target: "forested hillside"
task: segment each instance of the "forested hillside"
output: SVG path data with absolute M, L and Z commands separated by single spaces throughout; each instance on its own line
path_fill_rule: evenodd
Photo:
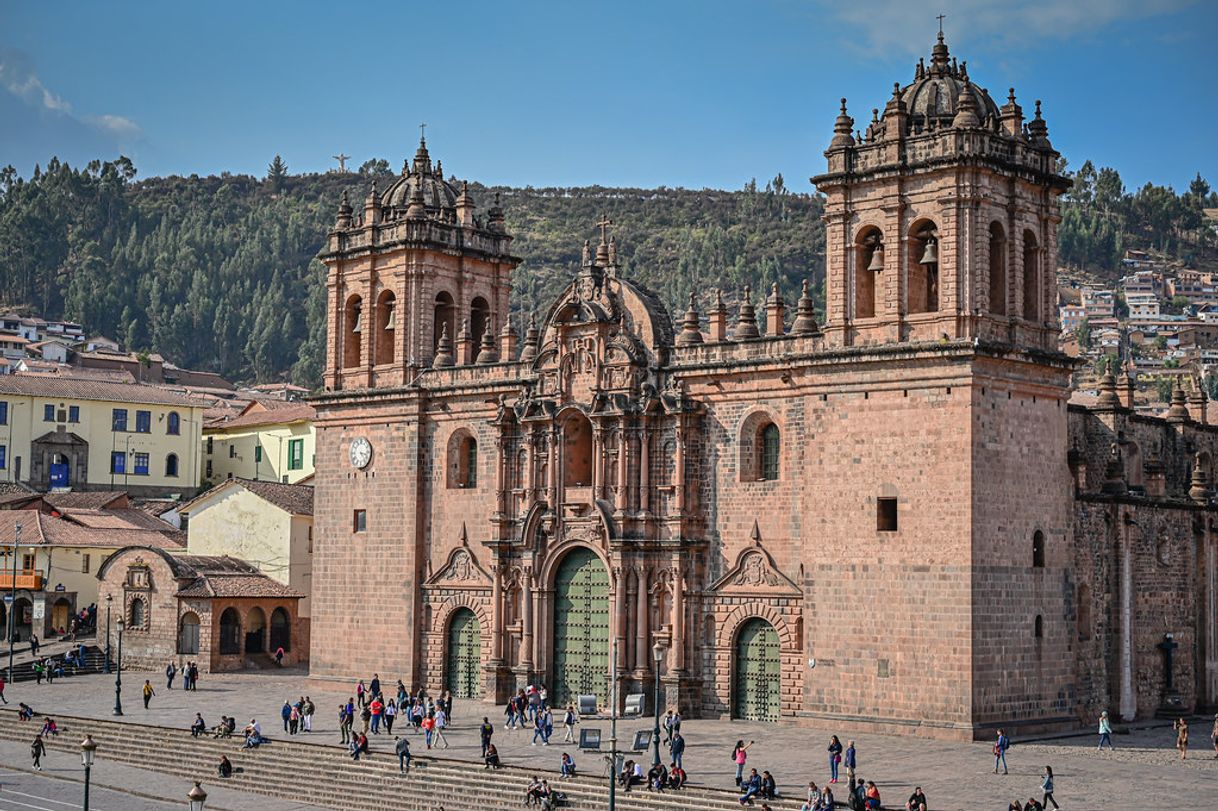
M 136 181 L 136 167 L 124 158 L 76 169 L 54 160 L 27 179 L 9 167 L 0 172 L 0 306 L 82 321 L 89 332 L 107 334 L 133 349 L 157 350 L 181 366 L 217 371 L 240 382 L 288 379 L 310 386 L 317 382 L 324 353 L 323 268 L 314 258 L 333 221 L 339 195 L 346 189 L 357 207 L 375 177 L 384 189 L 390 178 L 386 161 L 368 161 L 358 173 L 293 175 L 278 157 L 265 176 L 164 177 Z M 470 187 L 483 212 L 499 191 L 516 251 L 524 260 L 515 280 L 513 311 L 519 313 L 544 307 L 577 268 L 581 246 L 602 213 L 613 218 L 624 272 L 658 291 L 678 318 L 692 289 L 706 300 L 712 287 L 723 286 L 732 300 L 746 282 L 762 293 L 776 280 L 787 298 L 794 301 L 802 278 L 811 278 L 818 293 L 822 282 L 824 237 L 818 197 L 790 192 L 779 175 L 762 188 L 752 183 L 740 191 L 618 188 L 525 189 Z M 1111 169 L 1095 173 L 1087 164 L 1066 208 L 1062 231 L 1063 259 L 1098 268 L 1115 268 L 1124 246 L 1150 244 L 1181 256 L 1206 250 L 1209 232 L 1200 226 L 1200 207 L 1218 203 L 1200 177 L 1187 194 L 1151 186 L 1129 196 Z

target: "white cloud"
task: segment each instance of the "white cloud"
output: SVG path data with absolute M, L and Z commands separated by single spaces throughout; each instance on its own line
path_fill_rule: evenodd
M 1005 0 L 942 0 L 934 6 L 900 0 L 820 0 L 820 5 L 846 24 L 860 28 L 869 48 L 919 55 L 928 49 L 937 30 L 936 14 L 945 14 L 944 28 L 948 42 L 987 40 L 1014 45 L 1025 45 L 1039 41 L 1067 39 L 1076 35 L 1094 32 L 1113 22 L 1146 18 L 1173 12 L 1194 4 L 1195 0 L 1024 0 L 1018 4 Z
M 83 119 L 88 123 L 97 128 L 120 138 L 127 139 L 139 136 L 143 131 L 134 121 L 122 116 L 107 114 L 98 116 L 91 116 Z
M 140 136 L 142 132 L 141 128 L 129 118 L 112 114 L 93 115 L 80 117 L 73 115 L 71 104 L 45 86 L 34 70 L 30 60 L 22 52 L 11 49 L 0 48 L 0 87 L 22 100 L 28 105 L 71 118 L 116 140 L 129 141 Z

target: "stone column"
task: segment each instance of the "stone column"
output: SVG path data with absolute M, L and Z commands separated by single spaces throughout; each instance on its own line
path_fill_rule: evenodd
M 613 633 L 616 640 L 618 675 L 624 674 L 627 670 L 625 662 L 626 648 L 626 632 L 627 592 L 626 583 L 627 571 L 624 567 L 619 565 L 615 573 L 614 608 L 614 624 Z
M 674 469 L 675 500 L 676 514 L 684 517 L 686 504 L 685 481 L 685 431 L 683 415 L 678 415 L 676 429 L 675 470 Z
M 629 446 L 627 427 L 627 417 L 621 416 L 619 424 L 618 455 L 617 464 L 617 489 L 615 495 L 615 512 L 623 515 L 627 507 L 628 450 Z
M 519 659 L 522 668 L 530 672 L 533 667 L 533 593 L 532 570 L 528 567 L 524 568 L 521 599 L 522 619 L 522 634 Z
M 1123 721 L 1132 721 L 1136 718 L 1137 704 L 1133 681 L 1133 586 L 1131 529 L 1129 524 L 1124 524 L 1121 529 L 1122 541 L 1120 548 L 1120 626 L 1121 630 L 1120 647 L 1120 699 L 1119 710 Z
M 493 577 L 491 609 L 492 613 L 491 646 L 490 653 L 492 666 L 502 664 L 503 652 L 503 605 L 502 566 L 496 561 L 493 566 Z
M 593 434 L 592 471 L 591 491 L 594 499 L 602 498 L 605 479 L 604 460 L 605 452 L 604 429 L 599 420 L 592 425 Z
M 1215 535 L 1214 530 L 1211 526 L 1205 533 L 1204 569 L 1202 573 L 1204 616 L 1200 637 L 1204 640 L 1204 695 L 1199 699 L 1211 707 L 1218 704 L 1218 539 Z
M 559 513 L 558 499 L 559 471 L 561 454 L 560 449 L 560 433 L 556 425 L 549 428 L 549 445 L 548 452 L 549 464 L 548 499 L 551 511 Z
M 673 588 L 672 611 L 672 647 L 669 653 L 670 666 L 673 671 L 684 672 L 685 668 L 685 646 L 684 593 L 685 585 L 683 564 L 678 556 L 675 556 L 672 582 Z
M 650 659 L 648 647 L 650 608 L 648 574 L 646 568 L 641 565 L 636 569 L 637 574 L 638 590 L 635 621 L 636 629 L 635 664 L 636 669 L 643 677 L 650 672 Z
M 645 514 L 650 511 L 650 477 L 649 418 L 645 415 L 641 418 L 640 441 L 639 511 Z

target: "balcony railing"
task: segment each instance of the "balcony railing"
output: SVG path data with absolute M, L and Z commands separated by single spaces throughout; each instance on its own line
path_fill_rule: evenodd
M 42 589 L 44 580 L 42 573 L 37 570 L 18 570 L 16 577 L 16 588 L 36 591 Z M 12 570 L 6 572 L 0 571 L 0 592 L 13 589 L 14 576 Z

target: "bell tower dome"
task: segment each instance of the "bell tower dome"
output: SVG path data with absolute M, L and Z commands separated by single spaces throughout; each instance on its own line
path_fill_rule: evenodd
M 941 31 L 928 63 L 919 59 L 911 84 L 896 84 L 884 110 L 874 109 L 867 130 L 858 132 L 843 99 L 826 156 L 827 172 L 810 179 L 826 196 L 826 343 L 841 346 L 974 338 L 1028 348 L 1054 350 L 1059 330 L 1056 317 L 1056 232 L 1059 219 L 1058 198 L 1070 185 L 1056 170 L 1057 158 L 1037 101 L 1035 117 L 1025 124 L 1012 88 L 1005 106 L 999 107 L 984 88 L 971 82 L 966 64 L 951 57 Z
M 452 342 L 463 328 L 469 332 L 455 363 L 472 364 L 486 332 L 508 323 L 510 276 L 520 260 L 510 254 L 511 236 L 505 231 L 503 213 L 497 199 L 484 218 L 476 215 L 476 204 L 465 183 L 459 190 L 445 178 L 440 161 L 433 161 L 422 136 L 412 161 L 404 163 L 401 174 L 382 192 L 374 180 L 359 217 L 344 195 L 326 245 L 318 257 L 327 265 L 328 342 L 324 382 L 328 391 L 406 386 L 424 369 L 453 362 L 451 354 L 439 351 L 441 340 Z

